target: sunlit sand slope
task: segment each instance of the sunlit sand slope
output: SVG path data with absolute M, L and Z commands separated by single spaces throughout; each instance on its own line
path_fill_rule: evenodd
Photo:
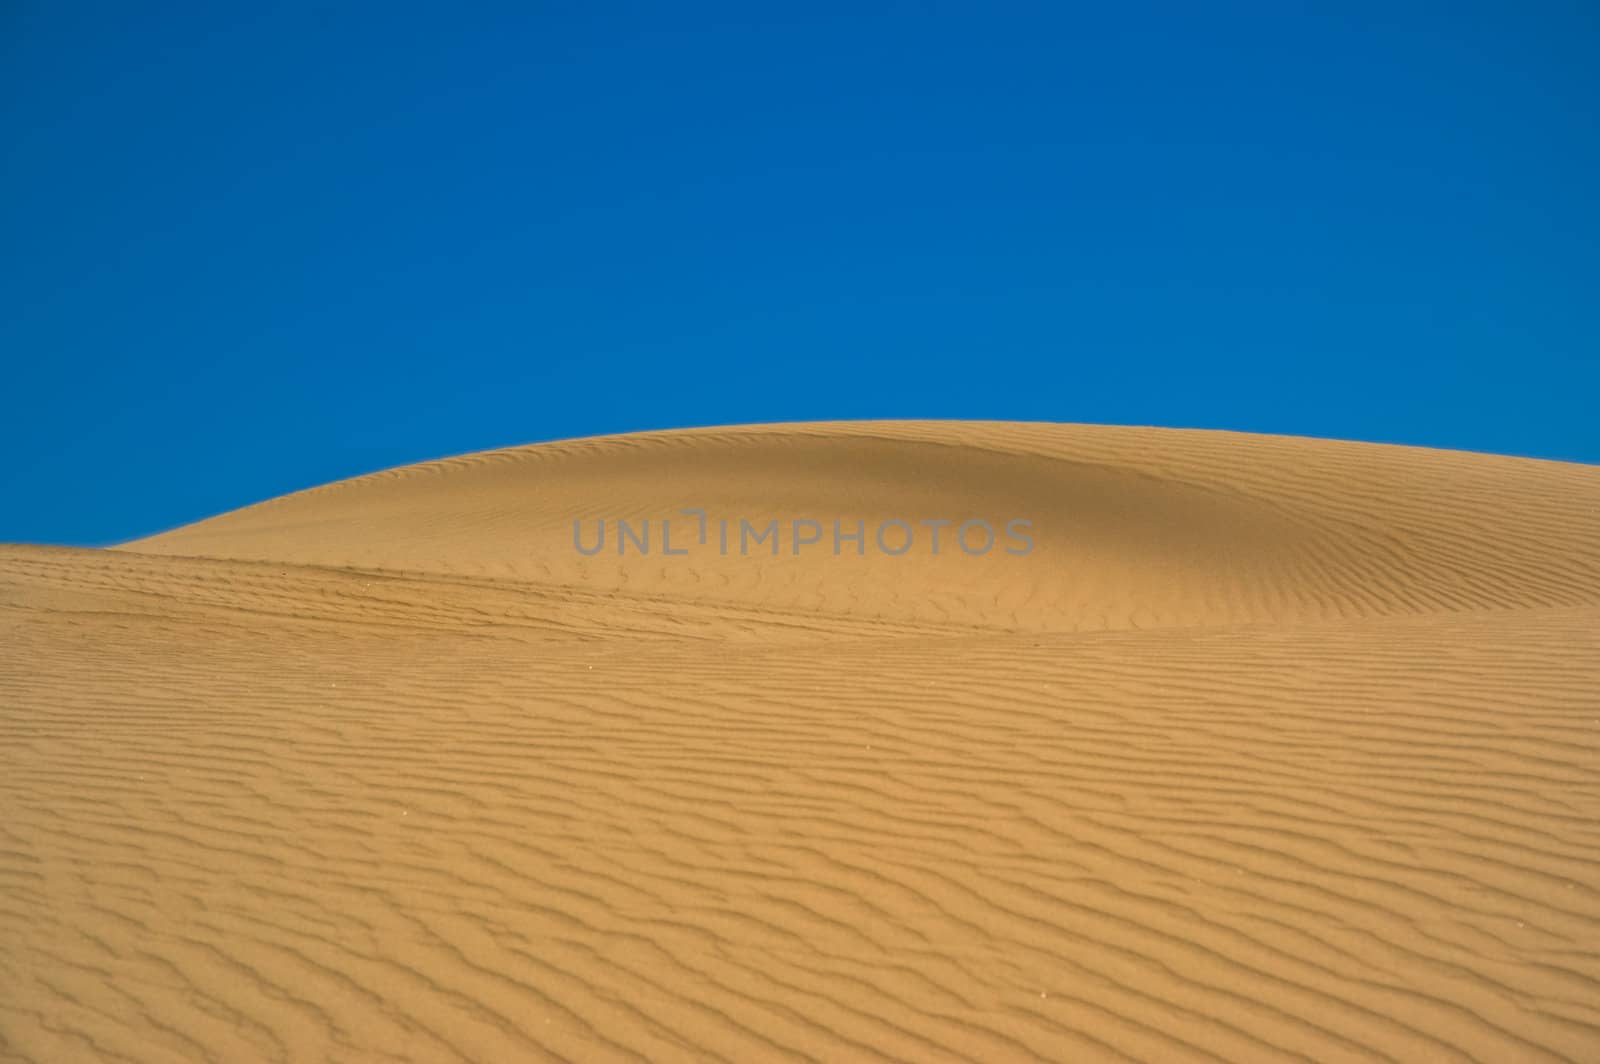
M 111 551 L 0 546 L 0 1056 L 32 1060 L 1596 1060 L 1600 1053 L 1600 469 L 1486 456 L 1226 434 L 1032 425 L 868 423 L 696 431 L 556 444 L 449 460 L 314 489 Z M 680 519 L 684 507 L 750 520 L 1030 519 L 1029 554 L 812 551 L 579 554 L 571 521 Z
M 1492 607 L 1595 604 L 1600 601 L 1600 473 L 1590 467 L 1366 444 L 1173 430 L 996 423 L 875 423 L 871 422 L 652 433 L 525 447 L 412 466 L 288 496 L 129 545 L 138 552 L 407 571 L 660 594 L 684 600 L 867 619 L 940 622 L 957 629 L 1062 630 L 1345 618 Z M 574 521 L 581 521 L 586 549 L 601 519 L 657 522 L 651 553 L 616 554 L 616 535 L 592 558 L 574 549 Z M 922 520 L 990 521 L 998 541 L 985 555 L 963 553 L 946 528 L 938 557 Z M 883 552 L 874 533 L 888 520 L 906 521 L 922 538 L 899 557 Z M 777 558 L 763 542 L 740 554 L 738 521 L 760 530 L 776 519 L 783 537 Z M 693 508 L 733 523 L 727 556 L 713 533 L 701 548 Z M 1008 555 L 1003 525 L 1015 518 L 1031 521 L 1032 554 Z M 825 526 L 822 541 L 793 554 L 791 527 L 800 518 Z M 683 556 L 662 554 L 659 520 L 673 519 Z M 833 536 L 865 525 L 865 553 Z M 898 549 L 903 534 L 889 530 L 884 544 Z

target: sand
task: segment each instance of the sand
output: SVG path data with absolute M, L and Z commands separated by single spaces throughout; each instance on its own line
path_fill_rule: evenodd
M 0 546 L 0 1057 L 30 1060 L 1443 1060 L 1600 1060 L 1600 468 L 1475 454 L 1230 433 L 1030 424 L 872 422 L 694 430 L 537 445 L 428 463 L 301 492 L 111 550 Z M 1001 537 L 987 553 L 877 550 L 876 526 L 987 520 Z M 602 518 L 655 523 L 651 553 L 576 550 Z M 780 551 L 716 552 L 716 520 L 780 521 Z M 833 521 L 867 528 L 866 550 L 833 552 Z M 1026 519 L 1032 550 L 1005 554 L 1005 522 Z M 826 525 L 821 542 L 792 550 L 793 519 Z M 690 554 L 662 553 L 661 520 Z

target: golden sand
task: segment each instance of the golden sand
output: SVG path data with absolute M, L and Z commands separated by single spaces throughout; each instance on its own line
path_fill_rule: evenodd
M 525 447 L 428 463 L 298 493 L 111 550 L 0 546 L 0 1057 L 45 1061 L 598 1060 L 1600 1060 L 1600 468 L 1454 452 L 1212 432 L 1002 423 L 837 423 L 653 433 Z M 1031 552 L 833 550 L 833 525 L 918 520 L 1029 520 Z M 619 519 L 671 529 L 688 554 L 575 550 L 572 532 Z M 716 552 L 684 510 L 781 527 L 780 551 Z M 792 520 L 823 525 L 821 543 L 793 552 Z

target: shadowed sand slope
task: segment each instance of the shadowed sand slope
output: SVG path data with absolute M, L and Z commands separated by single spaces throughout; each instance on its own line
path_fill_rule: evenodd
M 39 1060 L 1596 1060 L 1600 1044 L 1600 469 L 1489 456 L 1223 433 L 995 423 L 841 423 L 657 433 L 528 447 L 430 463 L 298 493 L 110 551 L 0 546 L 0 1057 Z M 718 520 L 779 523 L 779 549 L 717 550 Z M 997 529 L 996 548 L 969 555 L 948 537 L 975 518 Z M 899 557 L 878 550 L 873 529 L 900 519 L 920 538 Z M 653 527 L 652 550 L 616 552 L 616 520 Z M 865 550 L 833 552 L 833 521 L 867 527 Z M 573 521 L 591 541 L 602 518 L 614 536 L 593 556 L 574 549 Z M 1004 553 L 1010 519 L 1029 520 L 1030 552 Z M 793 547 L 795 519 L 822 526 L 821 543 Z M 665 519 L 688 554 L 662 553 Z M 925 520 L 950 520 L 935 555 Z

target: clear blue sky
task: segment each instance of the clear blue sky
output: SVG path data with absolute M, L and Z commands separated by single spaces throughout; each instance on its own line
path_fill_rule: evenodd
M 100 545 L 310 485 L 406 462 L 521 442 L 656 427 L 816 418 L 977 417 L 1197 426 L 1379 440 L 1600 462 L 1600 62 L 1600 4 L 1576 3 L 1158 4 L 145 4 L 0 2 L 0 300 L 6 416 L 0 420 L 0 539 Z

